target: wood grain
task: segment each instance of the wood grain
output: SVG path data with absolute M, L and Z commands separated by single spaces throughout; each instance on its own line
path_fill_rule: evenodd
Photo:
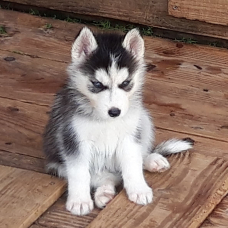
M 0 79 L 1 83 L 0 92 L 0 98 L 4 99 L 8 99 L 8 114 L 15 115 L 20 115 L 20 106 L 19 110 L 10 108 L 13 105 L 19 105 L 22 103 L 26 103 L 25 105 L 32 107 L 34 104 L 34 113 L 40 108 L 41 113 L 45 112 L 52 102 L 53 100 L 53 96 L 57 91 L 63 84 L 65 80 L 66 76 L 66 63 L 62 63 L 41 58 L 34 59 L 28 56 L 19 54 L 11 53 L 7 51 L 1 51 L 0 56 L 1 59 L 4 59 L 8 57 L 14 58 L 14 61 L 8 62 L 4 60 L 0 62 L 0 68 L 1 72 Z M 19 102 L 16 104 L 13 102 Z
M 175 60 L 161 56 L 154 46 L 157 57 L 152 58 L 147 57 L 147 61 L 156 64 L 154 69 L 148 73 L 147 82 L 145 86 L 145 98 L 146 106 L 150 109 L 157 127 L 220 140 L 227 141 L 227 135 L 228 129 L 226 128 L 227 112 L 227 101 L 226 96 L 228 83 L 224 83 L 227 79 L 226 74 L 227 70 L 225 64 L 218 67 L 222 72 L 215 76 L 212 72 L 208 71 L 208 64 L 202 61 L 197 64 L 203 68 L 200 71 L 196 68 L 192 59 L 184 56 L 185 51 L 190 53 L 191 49 L 189 45 L 183 53 L 180 53 L 180 58 L 185 59 L 181 66 L 175 64 L 181 59 Z M 53 61 L 40 58 L 32 59 L 28 56 L 10 53 L 15 59 L 14 63 L 0 62 L 0 69 L 3 69 L 3 73 L 0 77 L 0 81 L 2 86 L 0 90 L 0 112 L 2 127 L 0 131 L 2 134 L 0 141 L 0 148 L 4 150 L 36 157 L 43 157 L 42 151 L 42 133 L 48 117 L 47 113 L 54 97 L 53 95 L 63 83 L 66 77 L 65 72 L 66 64 Z M 7 51 L 0 51 L 0 57 L 4 58 L 9 55 Z M 158 45 L 162 45 L 162 41 L 159 38 L 159 42 L 152 40 Z M 20 68 L 20 73 L 14 72 L 15 67 Z M 204 88 L 210 90 L 205 93 Z M 204 110 L 207 110 L 207 115 L 204 114 Z M 192 51 L 197 52 L 193 46 Z M 41 77 L 39 72 L 44 72 Z M 209 124 L 211 122 L 215 123 L 213 125 Z M 223 59 L 226 57 L 224 52 Z M 208 52 L 204 51 L 208 55 L 210 48 Z M 169 90 L 169 96 L 166 95 Z M 147 43 L 150 48 L 148 39 Z M 26 74 L 26 76 L 20 76 Z
M 61 196 L 65 189 L 65 183 L 56 178 L 53 178 L 47 175 L 25 170 L 4 166 L 0 166 L 0 181 L 1 179 L 0 188 L 1 214 L 0 215 L 0 226 L 3 228 L 11 227 L 9 228 L 25 228 L 29 226 L 35 220 L 51 205 L 55 202 L 57 198 Z
M 186 18 L 192 20 L 196 20 L 203 21 L 214 24 L 223 25 L 228 25 L 228 19 L 227 15 L 228 9 L 228 4 L 226 0 L 208 0 L 200 1 L 194 0 L 190 1 L 186 0 L 168 0 L 168 9 L 169 15 L 180 18 Z
M 48 211 L 43 214 L 34 224 L 29 227 L 32 228 L 36 228 L 36 226 L 51 228 L 78 228 L 87 227 L 93 220 L 98 214 L 101 210 L 99 209 L 94 209 L 89 215 L 83 216 L 77 216 L 73 215 L 65 209 L 66 197 L 66 195 L 64 195 L 54 204 L 50 207 Z
M 92 213 L 87 216 L 83 217 L 79 217 L 73 216 L 65 210 L 66 197 L 65 196 L 60 199 L 46 212 L 41 216 L 31 228 L 36 228 L 36 226 L 55 228 L 63 228 L 61 227 L 67 228 L 80 227 L 80 228 L 88 226 L 98 214 L 101 211 L 96 209 L 92 211 Z M 195 140 L 194 152 L 195 151 L 200 154 L 204 154 L 206 156 L 217 156 L 222 158 L 228 160 L 227 143 L 221 142 L 200 137 L 195 136 L 191 138 Z M 159 143 L 165 140 L 169 139 L 173 137 L 178 138 L 182 138 L 187 137 L 190 135 L 176 132 L 158 129 L 156 131 L 156 143 Z M 174 156 L 172 162 L 177 164 L 181 163 L 178 156 Z M 173 167 L 171 167 L 172 175 L 175 175 L 175 170 L 172 171 Z M 155 186 L 154 191 L 159 191 L 159 186 L 157 190 Z M 225 213 L 223 223 L 225 224 Z M 221 212 L 221 216 L 223 215 Z
M 227 228 L 228 220 L 228 212 L 228 197 L 225 197 L 220 203 L 214 210 L 213 213 L 210 214 L 200 227 L 201 228 Z
M 15 153 L 27 155 L 40 158 L 44 157 L 42 151 L 42 135 L 45 123 L 47 122 L 47 113 L 48 108 L 22 102 L 15 100 L 0 98 L 0 122 L 1 126 L 0 131 L 1 136 L 0 141 L 0 149 Z
M 22 154 L 18 154 L 14 152 L 9 152 L 4 150 L 0 150 L 0 165 L 8 166 L 12 167 L 19 168 L 27 170 L 35 171 L 36 172 L 45 173 L 45 163 L 44 159 L 26 155 Z
M 209 36 L 226 39 L 228 38 L 228 28 L 220 25 L 214 25 L 204 22 L 187 20 L 187 19 L 176 18 L 168 15 L 168 0 L 131 0 L 125 1 L 115 0 L 117 1 L 108 0 L 104 1 L 100 0 L 85 1 L 75 0 L 66 1 L 62 0 L 51 1 L 39 0 L 34 0 L 31 4 L 31 1 L 27 0 L 10 0 L 11 3 L 17 3 L 29 6 L 30 7 L 34 6 L 57 10 L 74 13 L 81 15 L 96 16 L 103 17 L 141 24 L 161 28 L 182 32 Z M 1 2 L 5 2 L 5 0 Z
M 170 158 L 171 166 L 172 168 L 166 172 L 161 174 L 157 174 L 146 173 L 146 179 L 150 186 L 152 186 L 154 190 L 154 199 L 153 203 L 147 206 L 138 206 L 128 200 L 123 190 L 99 215 L 98 215 L 88 227 L 88 228 L 105 227 L 130 227 L 128 228 L 139 227 L 174 228 L 182 227 L 195 228 L 199 226 L 214 208 L 221 200 L 228 191 L 227 170 L 228 163 L 222 159 L 215 158 L 195 153 L 187 153 L 174 156 Z
M 152 111 L 156 125 L 162 128 L 179 131 L 220 140 L 227 141 L 228 128 L 227 127 L 227 101 L 228 97 L 227 90 L 228 80 L 227 76 L 228 70 L 227 64 L 228 58 L 228 54 L 227 50 L 219 49 L 208 47 L 189 45 L 184 45 L 162 39 L 154 38 L 145 38 L 146 48 L 146 60 L 149 65 L 155 67 L 148 72 L 147 86 L 145 101 L 147 105 Z M 5 16 L 2 21 L 9 24 L 8 30 L 14 30 L 13 23 L 17 23 L 17 28 L 18 32 L 10 38 L 3 38 L 3 42 L 0 46 L 1 49 L 6 51 L 2 58 L 12 55 L 17 61 L 2 63 L 3 73 L 2 83 L 5 85 L 2 90 L 3 96 L 16 96 L 24 101 L 32 89 L 33 95 L 30 99 L 34 99 L 41 104 L 49 105 L 51 100 L 48 92 L 55 92 L 64 80 L 66 64 L 70 61 L 69 54 L 73 36 L 79 29 L 78 24 L 73 27 L 66 26 L 66 22 L 59 22 L 47 36 L 44 36 L 43 30 L 38 29 L 45 23 L 56 23 L 56 20 L 35 18 L 30 15 L 20 14 L 17 16 L 10 17 L 9 12 L 2 11 Z M 20 78 L 24 71 L 17 72 L 21 75 L 16 75 L 17 81 L 24 82 L 16 85 L 18 89 L 13 94 L 10 90 L 12 84 L 15 85 L 15 79 L 12 80 L 13 70 L 16 65 L 19 69 L 19 64 L 21 69 L 28 69 L 24 81 Z M 19 55 L 14 53 L 7 53 L 7 51 L 14 52 L 15 50 L 27 54 L 19 58 Z M 39 43 L 39 51 L 33 48 Z M 70 28 L 76 32 L 73 35 L 68 29 Z M 28 29 L 29 21 L 32 21 L 30 30 Z M 65 37 L 71 37 L 70 40 L 66 42 Z M 37 53 L 38 58 L 30 58 Z M 203 110 L 208 110 L 206 118 Z M 43 72 L 44 77 L 40 76 L 40 72 Z M 186 123 L 182 125 L 184 118 Z M 33 70 L 34 64 L 37 69 Z M 167 91 L 170 93 L 167 98 Z M 13 19 L 9 23 L 9 18 Z M 42 86 L 47 84 L 51 86 Z M 56 60 L 61 62 L 52 61 Z

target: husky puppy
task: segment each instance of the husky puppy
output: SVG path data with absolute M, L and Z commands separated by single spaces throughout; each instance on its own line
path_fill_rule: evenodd
M 153 146 L 154 138 L 153 125 L 148 112 L 143 106 L 142 97 L 142 89 L 145 74 L 144 49 L 144 42 L 137 29 L 130 30 L 125 36 L 117 34 L 94 34 L 86 27 L 81 30 L 72 47 L 71 55 L 72 61 L 68 68 L 69 77 L 65 85 L 57 94 L 44 135 L 44 149 L 48 162 L 47 169 L 56 172 L 58 176 L 67 178 L 68 184 L 68 196 L 65 208 L 75 215 L 86 215 L 93 209 L 94 205 L 91 195 L 91 188 L 95 189 L 94 200 L 97 207 L 102 208 L 115 197 L 115 188 L 122 180 L 129 200 L 141 205 L 145 205 L 152 202 L 153 195 L 152 190 L 145 181 L 142 168 L 152 172 L 156 171 L 161 172 L 167 170 L 170 166 L 164 155 L 176 153 L 192 148 L 193 143 L 191 139 L 176 140 L 172 139 L 162 143 L 156 147 Z

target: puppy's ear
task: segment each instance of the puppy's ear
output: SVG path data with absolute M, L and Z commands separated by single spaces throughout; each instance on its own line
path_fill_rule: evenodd
M 139 60 L 140 59 L 144 57 L 144 41 L 141 36 L 138 30 L 139 29 L 132 29 L 126 34 L 122 45 L 123 45 L 123 47 L 133 54 L 134 57 Z
M 82 61 L 94 51 L 97 47 L 98 46 L 95 38 L 91 30 L 86 27 L 84 27 L 80 32 L 75 41 L 72 47 L 71 53 L 72 59 L 73 61 L 77 61 L 81 62 Z

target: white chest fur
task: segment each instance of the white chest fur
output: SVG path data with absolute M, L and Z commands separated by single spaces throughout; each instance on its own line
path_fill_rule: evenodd
M 77 133 L 78 140 L 87 144 L 90 148 L 90 158 L 93 164 L 91 167 L 93 169 L 97 172 L 102 170 L 105 168 L 115 172 L 118 168 L 116 164 L 116 156 L 117 150 L 121 150 L 121 145 L 123 141 L 126 137 L 132 137 L 136 134 L 137 126 L 139 122 L 140 118 L 139 112 L 135 112 L 125 118 L 110 119 L 109 121 L 101 121 L 89 120 L 85 118 L 78 116 L 74 118 L 73 123 L 74 128 Z

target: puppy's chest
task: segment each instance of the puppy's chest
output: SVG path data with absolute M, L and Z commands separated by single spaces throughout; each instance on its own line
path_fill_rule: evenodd
M 129 119 L 127 121 L 119 120 L 121 121 L 99 122 L 78 120 L 78 119 L 74 121 L 74 125 L 77 132 L 77 136 L 80 142 L 83 142 L 90 146 L 91 154 L 90 153 L 92 163 L 90 168 L 94 172 L 103 172 L 104 170 L 108 170 L 112 172 L 115 172 L 119 170 L 119 166 L 118 164 L 117 157 L 121 152 L 122 144 L 125 138 L 129 136 L 133 136 L 137 128 L 136 121 Z
M 124 139 L 124 138 L 128 136 L 133 135 L 136 130 L 136 127 L 134 121 L 121 121 L 123 120 L 117 121 L 104 122 L 88 121 L 81 121 L 77 119 L 74 122 L 75 129 L 78 137 L 81 142 L 86 142 L 98 152 L 103 152 L 101 153 L 108 152 L 114 152 Z

